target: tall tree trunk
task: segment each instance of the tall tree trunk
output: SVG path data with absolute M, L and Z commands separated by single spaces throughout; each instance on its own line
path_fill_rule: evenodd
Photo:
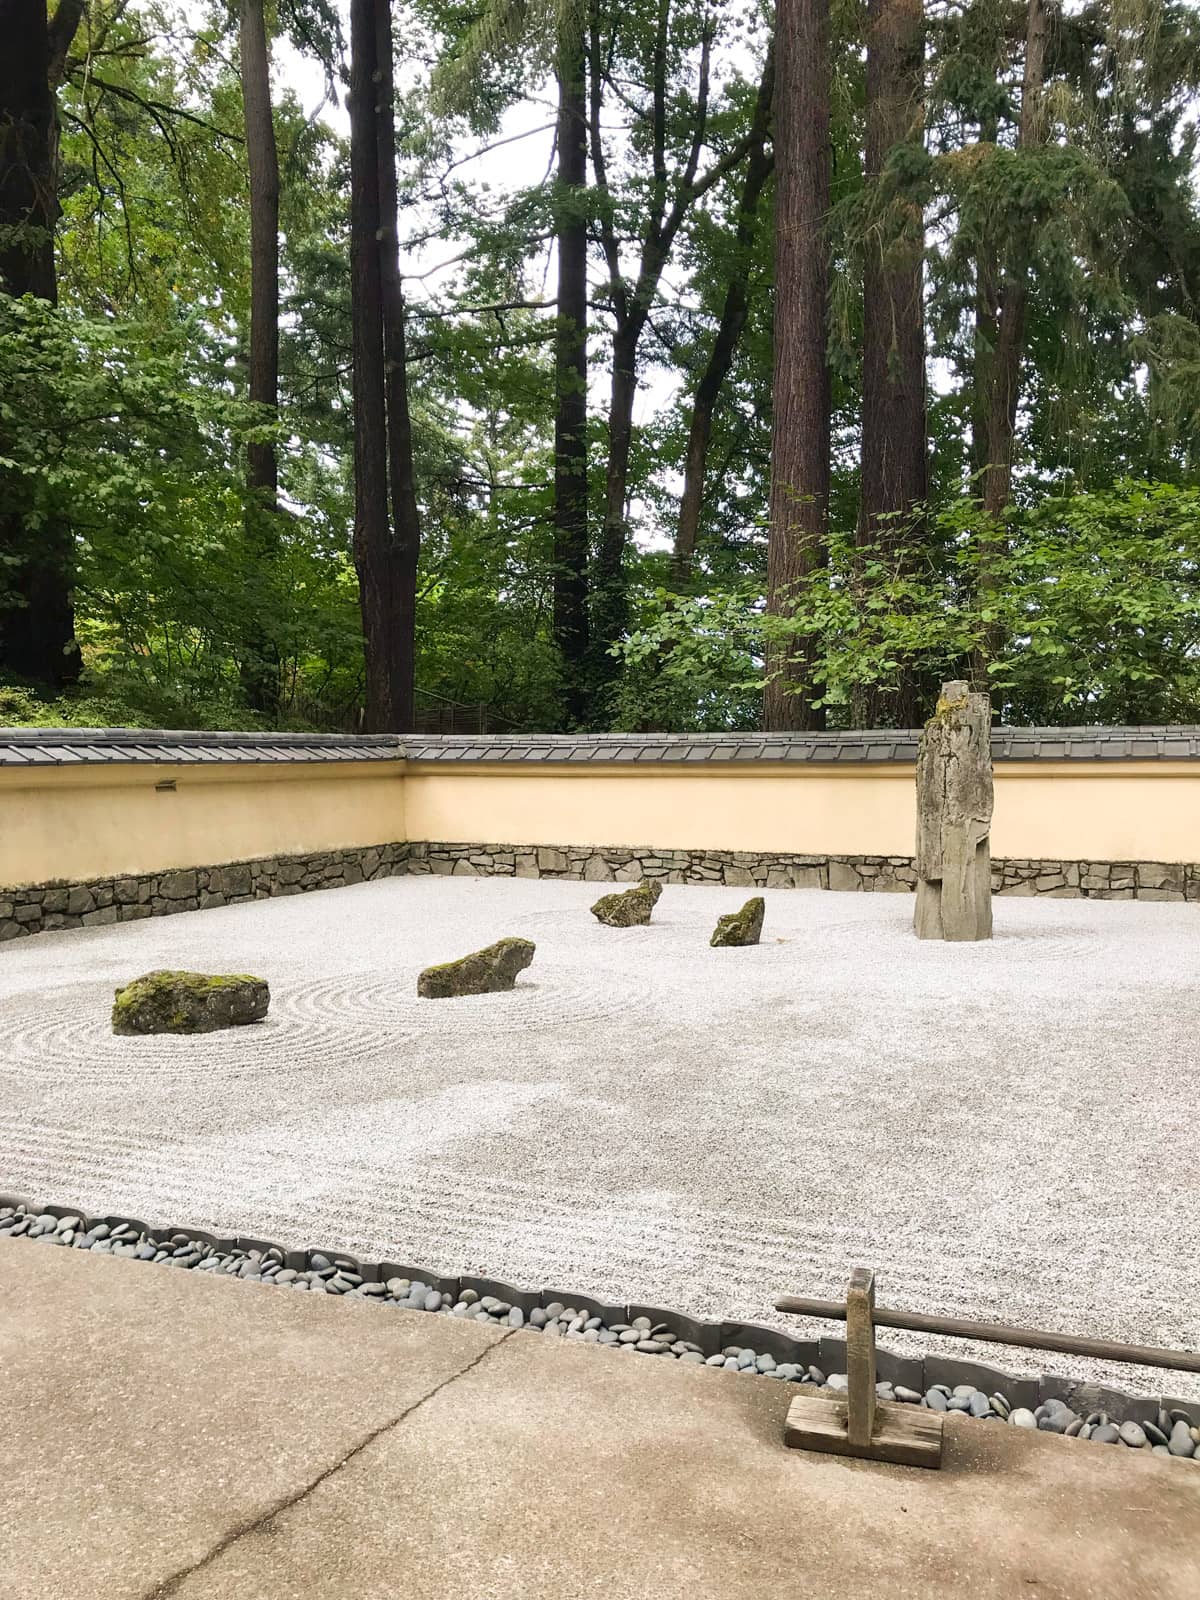
M 751 130 L 752 140 L 747 168 L 738 205 L 732 269 L 710 357 L 696 388 L 685 465 L 684 482 L 673 554 L 673 580 L 681 586 L 690 578 L 697 543 L 714 410 L 746 322 L 749 308 L 749 268 L 760 197 L 773 165 L 768 140 L 774 82 L 774 42 L 769 47 L 758 91 Z
M 977 297 L 983 317 L 984 344 L 980 344 L 980 326 L 977 321 L 977 357 L 983 355 L 983 371 L 974 373 L 977 395 L 973 424 L 983 432 L 982 497 L 985 527 L 979 582 L 980 597 L 984 608 L 999 582 L 994 563 L 1004 546 L 1003 517 L 1009 505 L 1027 311 L 1029 262 L 1027 250 L 1018 246 L 1000 276 L 994 255 L 981 253 Z M 1029 150 L 1045 143 L 1045 125 L 1043 95 L 1049 23 L 1045 0 L 1028 0 L 1021 103 L 1017 142 L 1018 150 Z M 988 625 L 971 666 L 975 685 L 986 688 L 988 664 L 995 659 L 1003 644 L 999 623 Z
M 984 510 L 991 516 L 998 517 L 1005 511 L 1010 497 L 1016 418 L 1019 399 L 1020 366 L 1024 350 L 1029 261 L 1024 250 L 1009 264 L 999 296 L 998 329 L 987 411 L 987 463 L 983 489 Z M 1044 144 L 1043 92 L 1049 24 L 1045 0 L 1028 0 L 1021 108 L 1018 129 L 1018 149 L 1027 150 Z
M 392 701 L 389 730 L 410 731 L 414 720 L 415 643 L 417 575 L 420 543 L 420 522 L 416 496 L 407 377 L 404 303 L 399 258 L 398 211 L 395 146 L 392 25 L 390 0 L 376 0 L 377 156 L 379 167 L 379 246 L 381 261 L 388 466 L 391 512 L 391 537 L 387 554 L 391 623 L 394 635 L 390 677 Z
M 395 671 L 395 646 L 391 580 L 387 425 L 382 272 L 379 239 L 381 225 L 378 144 L 377 7 L 387 0 L 351 0 L 351 76 L 349 102 L 351 151 L 350 240 L 353 364 L 355 516 L 353 550 L 359 584 L 366 676 L 366 724 L 368 731 L 389 731 L 395 727 L 400 688 Z
M 776 262 L 772 444 L 768 562 L 768 612 L 785 617 L 791 608 L 793 588 L 823 561 L 827 544 L 831 453 L 831 389 L 828 356 L 829 249 L 826 234 L 831 188 L 829 0 L 779 0 L 776 11 L 775 159 L 776 171 Z M 815 681 L 816 640 L 794 638 L 769 648 L 762 723 L 766 730 L 815 729 L 824 726 L 823 708 L 812 705 L 819 688 Z
M 624 634 L 628 615 L 625 563 L 628 528 L 626 508 L 636 386 L 636 351 L 645 317 L 618 313 L 613 343 L 613 366 L 608 421 L 608 453 L 604 517 L 595 561 L 592 588 L 592 639 L 595 653 L 594 674 L 601 683 L 611 679 L 615 670 L 607 649 Z
M 58 133 L 55 94 L 83 10 L 76 0 L 64 0 L 52 21 L 48 21 L 46 0 L 0 0 L 0 209 L 0 292 L 16 297 L 27 294 L 57 305 L 54 234 L 58 211 Z M 78 677 L 80 662 L 71 596 L 74 556 L 71 528 L 58 520 L 28 526 L 19 512 L 0 513 L 0 550 L 6 574 L 0 592 L 0 668 L 54 687 Z
M 242 0 L 239 29 L 241 82 L 249 175 L 250 217 L 250 337 L 249 396 L 252 402 L 276 410 L 278 402 L 279 330 L 279 206 L 280 184 L 270 85 L 270 64 L 263 0 Z M 275 449 L 271 443 L 252 443 L 248 448 L 248 489 L 261 493 L 262 501 L 273 509 L 278 481 Z
M 254 403 L 276 413 L 278 402 L 279 332 L 279 170 L 271 100 L 269 51 L 263 0 L 241 0 L 239 38 L 240 70 L 249 178 L 250 220 L 250 292 L 249 399 Z M 254 442 L 247 446 L 247 534 L 264 570 L 277 554 L 276 528 L 278 476 L 275 446 L 270 442 Z M 278 707 L 279 658 L 264 618 L 254 623 L 247 641 L 248 657 L 242 668 L 242 683 L 251 706 L 269 714 Z
M 895 187 L 884 173 L 888 157 L 897 146 L 923 140 L 924 38 L 922 0 L 869 0 L 866 79 L 866 178 L 880 199 L 878 223 L 866 241 L 864 263 L 864 325 L 860 542 L 881 547 L 899 571 L 910 567 L 923 539 L 922 507 L 927 493 L 926 381 L 923 294 L 924 221 L 920 205 Z M 867 726 L 889 715 L 899 726 L 912 727 L 917 719 L 917 688 L 911 668 L 902 663 L 895 687 L 871 686 L 855 709 Z
M 557 226 L 558 283 L 555 361 L 555 459 L 553 629 L 562 664 L 567 722 L 576 726 L 585 718 L 587 701 L 586 666 L 588 647 L 587 340 L 587 273 L 585 49 L 582 15 L 563 10 L 559 23 L 556 66 L 559 90 L 557 138 L 558 162 Z

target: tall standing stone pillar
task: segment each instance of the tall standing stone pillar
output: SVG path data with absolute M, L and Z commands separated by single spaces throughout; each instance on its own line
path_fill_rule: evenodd
M 954 681 L 943 684 L 934 716 L 925 725 L 917 762 L 917 823 L 916 864 L 918 880 L 914 926 L 919 938 L 970 941 L 990 939 L 992 932 L 990 848 L 989 841 L 993 799 L 989 696 L 970 692 L 966 682 Z

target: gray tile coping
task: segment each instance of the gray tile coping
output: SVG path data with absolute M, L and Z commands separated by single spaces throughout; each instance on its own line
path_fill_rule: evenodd
M 419 763 L 449 762 L 659 765 L 764 762 L 852 765 L 914 762 L 920 730 L 854 730 L 808 734 L 782 733 L 536 735 L 530 734 L 425 736 L 276 733 L 261 734 L 131 729 L 13 729 L 0 730 L 0 766 L 15 767 L 89 764 L 227 762 L 260 764 L 406 760 Z M 1155 760 L 1200 761 L 1200 725 L 1132 727 L 997 728 L 992 735 L 995 761 L 1060 760 L 1078 761 Z

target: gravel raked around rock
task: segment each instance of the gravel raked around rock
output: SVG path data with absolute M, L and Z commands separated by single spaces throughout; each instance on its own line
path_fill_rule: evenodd
M 221 1248 L 180 1230 L 156 1239 L 130 1221 L 85 1225 L 81 1217 L 0 1206 L 0 1236 L 240 1279 L 268 1287 L 368 1301 L 381 1307 L 475 1320 L 597 1346 L 617 1354 L 648 1355 L 739 1375 L 760 1377 L 820 1392 L 845 1393 L 848 1381 L 845 1373 L 823 1371 L 813 1364 L 780 1362 L 770 1353 L 735 1343 L 706 1358 L 702 1345 L 680 1336 L 670 1322 L 643 1315 L 608 1321 L 584 1305 L 559 1300 L 523 1308 L 515 1291 L 512 1299 L 463 1287 L 448 1293 L 432 1282 L 396 1275 L 374 1282 L 332 1254 L 309 1251 L 305 1268 L 289 1267 L 282 1249 Z M 923 1393 L 883 1380 L 875 1385 L 880 1399 L 1093 1441 L 1200 1463 L 1200 1409 L 1160 1409 L 1154 1422 L 1114 1421 L 1103 1410 L 1080 1416 L 1061 1400 L 1051 1399 L 1033 1410 L 1013 1406 L 1002 1392 L 987 1393 L 971 1384 L 933 1384 Z
M 588 910 L 601 886 L 586 882 L 429 875 L 37 937 L 5 945 L 0 962 L 0 1179 L 4 1194 L 68 1198 L 91 1214 L 167 1220 L 223 1236 L 325 1242 L 367 1261 L 398 1259 L 515 1284 L 568 1285 L 603 1302 L 672 1307 L 693 1317 L 801 1328 L 770 1309 L 781 1293 L 839 1298 L 854 1265 L 876 1269 L 881 1305 L 1144 1344 L 1200 1348 L 1200 1217 L 1195 1186 L 1196 1037 L 1200 1006 L 1196 904 L 999 898 L 993 942 L 956 946 L 915 939 L 910 896 L 767 888 L 763 942 L 737 952 L 708 947 L 715 919 L 740 907 L 751 888 L 666 884 L 649 927 L 602 928 Z M 258 973 L 271 984 L 270 1014 L 259 1024 L 196 1037 L 114 1038 L 107 1019 L 115 984 L 150 968 Z M 430 1003 L 414 992 L 421 968 L 511 933 L 537 943 L 537 959 L 509 993 Z M 1161 1395 L 1162 1373 L 1062 1356 L 1047 1364 L 1068 1379 Z M 1036 1356 L 955 1340 L 935 1349 L 1011 1373 L 1037 1376 Z M 1180 1373 L 1167 1392 L 1200 1406 L 1200 1377 Z M 886 1343 L 899 1354 L 925 1354 L 930 1344 L 896 1332 Z

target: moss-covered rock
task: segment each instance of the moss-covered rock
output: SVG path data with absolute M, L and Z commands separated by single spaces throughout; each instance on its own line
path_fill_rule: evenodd
M 714 947 L 731 947 L 755 945 L 759 943 L 765 912 L 765 902 L 763 896 L 755 896 L 748 900 L 739 911 L 721 916 L 709 943 Z
M 519 937 L 508 937 L 480 950 L 453 961 L 427 968 L 418 977 L 418 995 L 429 998 L 441 998 L 507 991 L 513 988 L 518 974 L 531 964 L 536 948 L 533 942 Z
M 210 975 L 183 971 L 155 970 L 116 990 L 112 1014 L 112 1029 L 115 1034 L 140 1035 L 166 1033 L 183 1034 L 202 1033 L 260 1021 L 268 1014 L 269 988 L 265 981 L 249 975 Z
M 616 927 L 625 927 L 649 924 L 653 910 L 662 892 L 661 882 L 644 879 L 637 885 L 628 891 L 602 896 L 591 908 L 592 913 L 603 924 Z

